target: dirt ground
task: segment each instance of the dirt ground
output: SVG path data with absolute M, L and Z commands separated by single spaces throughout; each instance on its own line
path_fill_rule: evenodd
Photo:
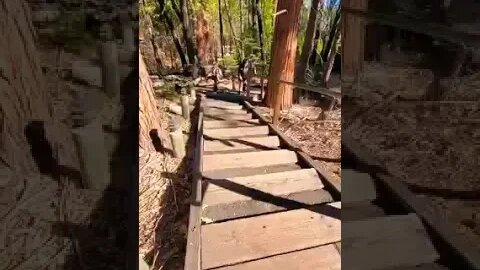
M 459 234 L 465 235 L 465 239 L 480 250 L 480 182 L 477 177 L 480 172 L 479 162 L 480 146 L 480 75 L 476 74 L 458 78 L 447 93 L 444 101 L 433 103 L 418 101 L 406 101 L 402 99 L 413 99 L 420 100 L 432 77 L 431 71 L 375 63 L 371 63 L 366 66 L 365 72 L 359 83 L 352 87 L 346 86 L 341 90 L 353 97 L 342 99 L 343 107 L 348 109 L 343 112 L 343 131 L 372 152 L 376 153 L 376 157 L 386 165 L 389 170 L 404 181 L 420 197 L 424 199 L 430 211 L 454 224 Z
M 139 252 L 145 259 L 149 265 L 156 265 L 151 269 L 183 269 L 188 223 L 190 187 L 191 187 L 188 176 L 189 153 L 184 159 L 174 158 L 171 153 L 151 152 L 140 151 L 139 156 L 139 222 Z M 158 98 L 158 107 L 161 117 L 161 127 L 166 130 L 170 124 L 171 118 L 175 116 L 167 112 L 168 105 L 172 102 L 166 99 Z M 183 122 L 182 129 L 184 134 L 189 134 L 191 125 L 187 122 Z M 191 151 L 190 141 L 186 141 L 187 145 L 187 151 Z
M 299 145 L 304 152 L 308 154 L 321 166 L 327 170 L 334 173 L 335 177 L 340 178 L 341 172 L 341 165 L 340 161 L 341 155 L 341 109 L 337 108 L 330 112 L 326 112 L 326 119 L 321 119 L 322 110 L 320 107 L 295 104 L 290 110 L 282 112 L 280 128 L 287 136 Z M 266 107 L 257 106 L 260 112 L 271 119 L 272 110 Z

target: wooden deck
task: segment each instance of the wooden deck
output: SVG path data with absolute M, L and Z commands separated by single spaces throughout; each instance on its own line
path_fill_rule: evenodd
M 338 247 L 341 240 L 340 204 L 334 202 L 336 197 L 330 189 L 332 185 L 317 169 L 305 161 L 305 156 L 299 155 L 298 151 L 285 142 L 282 136 L 248 107 L 234 103 L 204 98 L 201 103 L 202 118 L 199 128 L 201 153 L 198 153 L 199 182 L 196 186 L 201 189 L 196 205 L 198 218 L 191 214 L 191 218 L 185 269 L 311 269 L 341 269 L 340 253 Z

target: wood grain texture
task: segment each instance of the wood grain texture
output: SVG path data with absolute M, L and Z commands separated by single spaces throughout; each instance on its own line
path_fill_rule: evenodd
M 204 143 L 204 147 L 205 155 L 212 151 L 228 151 L 232 150 L 253 149 L 263 148 L 265 147 L 270 148 L 277 147 L 281 144 L 277 136 L 266 136 L 264 137 L 241 137 L 233 139 L 228 139 L 220 141 L 215 140 L 211 141 L 206 140 Z
M 259 135 L 268 135 L 269 131 L 269 130 L 268 126 L 264 125 L 265 126 L 245 127 L 230 128 L 212 129 L 208 129 L 204 131 L 204 136 L 213 138 L 236 138 L 252 136 Z
M 264 151 L 244 153 L 223 154 L 213 155 L 208 155 L 203 157 L 203 171 L 209 171 L 222 169 L 252 167 L 259 167 L 273 165 L 277 165 L 295 163 L 297 162 L 297 157 L 295 152 L 287 150 L 271 150 L 269 151 Z
M 205 119 L 208 120 L 250 120 L 252 119 L 252 115 L 249 113 L 245 114 L 227 114 L 217 115 L 205 114 Z
M 250 198 L 221 204 L 209 205 L 205 205 L 202 210 L 202 221 L 206 223 L 210 223 L 234 219 L 242 217 L 246 217 L 269 213 L 278 212 L 286 210 L 299 209 L 306 206 L 308 207 L 332 202 L 333 199 L 329 192 L 323 189 L 319 189 L 315 190 L 303 191 L 274 196 L 269 194 L 254 195 Z
M 254 167 L 249 168 L 247 167 L 239 168 L 235 168 L 214 170 L 206 172 L 203 172 L 203 176 L 207 178 L 216 179 L 223 179 L 229 177 L 236 177 L 247 176 L 277 172 L 287 171 L 294 170 L 298 170 L 302 168 L 299 165 L 294 163 L 289 164 L 271 165 L 272 166 Z
M 419 218 L 414 214 L 407 215 L 390 216 L 358 221 L 342 222 L 342 257 L 345 258 L 343 266 L 347 269 L 367 269 L 372 270 L 393 267 L 405 267 L 434 262 L 439 256 L 431 242 Z
M 318 213 L 304 209 L 284 212 L 207 225 L 202 226 L 202 269 L 208 269 L 253 260 L 257 260 L 265 257 L 309 248 L 336 242 L 340 241 L 341 228 L 341 224 L 340 220 Z
M 232 114 L 247 114 L 247 112 L 246 110 L 238 109 L 224 109 L 212 107 L 206 107 L 203 111 L 207 114 L 213 115 Z
M 332 199 L 328 192 L 322 190 L 323 185 L 314 169 L 304 169 L 302 170 L 290 171 L 244 177 L 237 177 L 218 180 L 215 183 L 209 182 L 205 190 L 202 208 L 203 212 L 202 216 L 210 220 L 217 220 L 263 213 L 280 209 L 299 207 L 294 204 L 296 203 L 312 205 L 331 201 Z M 288 199 L 282 202 L 281 198 Z
M 218 268 L 218 270 L 302 270 L 306 269 L 337 270 L 341 270 L 341 259 L 339 254 L 333 245 L 326 245 L 290 253 L 283 254 L 268 258 L 230 266 Z
M 204 129 L 227 128 L 241 127 L 248 126 L 255 126 L 260 125 L 260 123 L 258 119 L 251 119 L 249 120 L 238 121 L 234 120 L 215 120 L 205 121 L 204 124 Z

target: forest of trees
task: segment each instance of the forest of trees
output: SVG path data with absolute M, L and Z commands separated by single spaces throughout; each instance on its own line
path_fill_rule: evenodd
M 257 76 L 273 81 L 280 79 L 294 82 L 321 85 L 325 86 L 329 79 L 333 69 L 339 73 L 340 57 L 340 17 L 339 0 L 308 0 L 300 1 L 278 0 L 142 0 L 140 4 L 140 30 L 141 46 L 150 74 L 164 75 L 181 73 L 194 78 L 205 75 L 206 71 L 214 63 L 218 61 L 225 74 L 235 75 L 239 63 L 246 57 L 252 57 L 256 60 Z M 271 82 L 266 88 L 265 104 L 272 107 L 275 95 L 271 94 L 277 89 L 282 110 L 290 107 L 294 98 L 291 86 L 285 85 L 277 86 Z M 263 90 L 263 78 L 261 81 Z

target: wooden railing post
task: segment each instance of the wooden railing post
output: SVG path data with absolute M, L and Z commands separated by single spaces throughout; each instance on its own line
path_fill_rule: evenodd
M 280 88 L 279 90 L 280 82 L 278 81 L 273 82 L 274 84 L 274 90 L 275 88 L 274 95 L 274 106 L 273 117 L 273 121 L 272 121 L 274 125 L 278 125 L 279 123 L 281 102 L 280 97 Z
M 72 132 L 73 137 L 77 152 L 81 167 L 81 171 L 83 184 L 86 188 L 96 190 L 104 190 L 110 182 L 109 156 L 105 147 L 105 141 L 103 129 L 100 123 L 95 122 L 90 125 L 75 129 Z

